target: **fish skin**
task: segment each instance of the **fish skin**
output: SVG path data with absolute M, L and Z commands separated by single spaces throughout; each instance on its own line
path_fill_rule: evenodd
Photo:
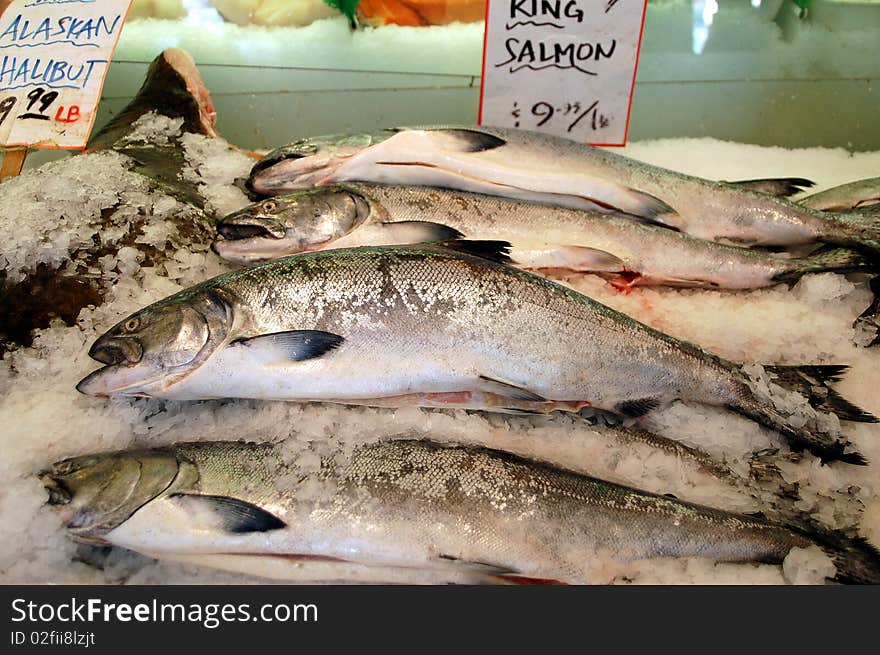
M 561 137 L 522 130 L 481 126 L 429 126 L 399 128 L 363 136 L 360 149 L 343 149 L 335 156 L 334 136 L 305 139 L 272 152 L 254 168 L 248 182 L 252 190 L 269 195 L 340 182 L 355 181 L 447 187 L 589 209 L 621 212 L 666 225 L 701 239 L 730 242 L 736 245 L 766 245 L 789 246 L 820 242 L 880 251 L 880 227 L 850 215 L 831 215 L 737 185 L 703 179 L 648 164 Z
M 859 458 L 857 453 L 843 454 L 845 443 L 807 427 L 795 431 L 774 409 L 755 395 L 739 366 L 659 332 L 566 287 L 488 258 L 499 243 L 462 241 L 441 245 L 354 248 L 302 254 L 228 273 L 175 294 L 126 318 L 95 341 L 89 353 L 107 365 L 84 378 L 76 388 L 90 395 L 141 395 L 182 400 L 236 397 L 389 406 L 451 407 L 520 412 L 576 411 L 586 406 L 635 417 L 677 399 L 728 407 L 786 435 L 797 447 L 806 447 L 828 459 Z M 256 337 L 304 330 L 336 335 L 324 353 L 303 354 L 301 337 L 279 342 Z
M 448 227 L 469 239 L 501 239 L 512 243 L 511 258 L 522 268 L 541 271 L 552 276 L 581 272 L 601 274 L 623 288 L 639 285 L 686 286 L 731 289 L 752 289 L 778 284 L 780 279 L 795 280 L 804 272 L 823 270 L 851 271 L 869 267 L 855 252 L 841 258 L 836 267 L 822 268 L 809 258 L 785 258 L 762 252 L 695 239 L 683 233 L 634 221 L 622 216 L 446 189 L 346 183 L 269 198 L 234 213 L 219 221 L 218 230 L 231 238 L 215 241 L 215 252 L 233 261 L 249 263 L 309 250 L 374 245 L 408 244 L 428 240 L 444 240 L 445 234 L 435 237 L 429 228 L 401 230 L 403 223 Z M 264 234 L 234 240 L 234 230 L 263 226 Z M 351 197 L 360 197 L 360 217 L 352 210 L 342 215 L 339 208 L 352 204 Z
M 147 451 L 125 451 L 62 461 L 40 475 L 76 539 L 120 546 L 162 558 L 177 558 L 254 572 L 254 556 L 284 556 L 303 563 L 314 557 L 322 576 L 332 561 L 386 570 L 432 570 L 458 581 L 463 569 L 484 582 L 519 576 L 570 583 L 589 583 L 602 560 L 620 563 L 647 558 L 699 556 L 719 561 L 780 563 L 792 547 L 806 547 L 814 542 L 801 532 L 757 518 L 729 513 L 603 481 L 487 449 L 442 445 L 427 441 L 393 440 L 355 447 L 350 457 L 324 458 L 319 470 L 303 471 L 271 445 L 236 442 L 183 443 Z M 239 515 L 225 516 L 223 506 L 204 510 L 205 499 L 227 498 L 275 518 L 272 528 L 256 524 L 242 531 Z M 141 474 L 137 461 L 162 462 L 163 477 Z M 120 498 L 101 495 L 130 489 L 128 514 L 117 512 Z M 210 560 L 217 553 L 231 557 L 223 562 Z M 320 492 L 304 491 L 315 484 Z
M 810 208 L 825 211 L 848 211 L 880 204 L 880 176 L 846 183 L 799 199 L 800 203 Z

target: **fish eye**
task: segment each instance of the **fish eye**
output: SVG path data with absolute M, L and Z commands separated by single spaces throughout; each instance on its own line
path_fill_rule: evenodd
M 277 209 L 277 205 L 275 201 L 266 201 L 262 206 L 263 209 L 268 212 L 273 212 Z
M 141 323 L 140 319 L 137 317 L 130 317 L 123 325 L 123 330 L 126 332 L 134 332 L 140 327 Z

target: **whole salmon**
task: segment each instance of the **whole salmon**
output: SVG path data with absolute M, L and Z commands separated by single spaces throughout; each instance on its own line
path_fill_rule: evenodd
M 357 181 L 445 187 L 552 203 L 570 207 L 619 212 L 674 228 L 698 238 L 742 245 L 770 245 L 787 246 L 823 242 L 880 252 L 880 224 L 859 214 L 828 214 L 754 189 L 767 188 L 760 180 L 740 184 L 711 181 L 651 165 L 561 137 L 522 130 L 482 126 L 429 126 L 388 129 L 366 134 L 333 135 L 307 138 L 274 150 L 254 166 L 248 183 L 254 191 L 270 195 L 346 181 Z
M 511 242 L 511 257 L 516 265 L 552 276 L 590 272 L 607 278 L 614 286 L 625 289 L 637 285 L 659 285 L 751 290 L 797 279 L 804 274 L 828 271 L 847 272 L 870 267 L 863 257 L 850 249 L 831 249 L 800 259 L 700 240 L 666 228 L 644 224 L 622 216 L 466 192 L 415 186 L 408 187 L 347 183 L 271 197 L 228 215 L 217 224 L 222 237 L 213 244 L 214 250 L 224 258 L 244 264 L 311 250 L 360 246 L 421 243 L 459 238 L 501 240 Z
M 179 443 L 171 447 L 90 455 L 61 461 L 39 474 L 73 538 L 90 543 L 119 545 L 151 556 L 290 580 L 384 582 L 545 582 L 590 583 L 604 562 L 620 563 L 651 558 L 697 556 L 719 561 L 781 563 L 792 548 L 817 544 L 833 559 L 840 581 L 878 583 L 880 575 L 877 552 L 865 543 L 705 507 L 595 479 L 492 450 L 440 445 L 427 441 L 400 440 L 357 446 L 350 456 L 325 457 L 313 468 L 305 469 L 280 446 L 238 442 Z
M 296 255 L 222 275 L 168 297 L 128 317 L 95 341 L 88 354 L 107 365 L 79 382 L 78 390 L 93 395 L 140 395 L 183 400 L 233 397 L 392 406 L 457 407 L 512 412 L 576 411 L 587 406 L 636 418 L 675 399 L 728 407 L 787 435 L 798 447 L 807 447 L 827 459 L 863 462 L 859 453 L 844 453 L 844 444 L 815 424 L 794 428 L 769 398 L 759 398 L 740 366 L 661 333 L 568 288 L 506 265 L 505 243 L 458 241 L 442 245 L 352 248 Z M 808 394 L 842 418 L 877 421 L 830 390 L 822 378 L 835 379 L 842 367 L 809 367 L 788 372 L 806 375 Z

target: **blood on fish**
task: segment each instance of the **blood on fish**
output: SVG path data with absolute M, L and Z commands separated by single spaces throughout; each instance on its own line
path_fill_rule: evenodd
M 631 293 L 633 285 L 634 287 L 642 277 L 641 272 L 625 270 L 615 276 L 615 277 L 608 280 L 609 284 L 617 290 L 627 294 Z
M 560 401 L 552 403 L 553 408 L 547 411 L 552 411 L 556 409 L 565 411 L 576 412 L 586 407 L 593 407 L 592 403 L 588 401 Z

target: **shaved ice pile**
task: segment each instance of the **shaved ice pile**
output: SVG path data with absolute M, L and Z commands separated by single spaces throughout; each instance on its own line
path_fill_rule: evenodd
M 784 439 L 750 421 L 719 408 L 679 403 L 655 411 L 636 425 L 706 451 L 731 472 L 725 475 L 642 441 L 623 439 L 618 432 L 574 415 L 520 417 L 412 408 L 390 409 L 240 400 L 178 402 L 141 398 L 102 399 L 79 395 L 73 386 L 97 365 L 86 354 L 94 339 L 130 312 L 230 268 L 207 249 L 192 250 L 169 231 L 166 219 L 178 202 L 146 189 L 126 171 L 120 155 L 108 152 L 63 159 L 0 185 L 0 225 L 6 225 L 2 267 L 7 275 L 26 276 L 39 260 L 69 267 L 64 254 L 112 229 L 99 221 L 102 209 L 123 201 L 114 213 L 123 222 L 143 208 L 148 218 L 143 231 L 149 243 L 171 243 L 164 257 L 145 263 L 144 244 L 137 241 L 101 258 L 99 275 L 109 281 L 105 303 L 83 309 L 73 327 L 58 322 L 39 332 L 32 346 L 7 353 L 0 362 L 0 478 L 0 583 L 200 583 L 267 582 L 260 578 L 159 561 L 119 549 L 78 545 L 67 538 L 59 514 L 45 504 L 47 494 L 34 474 L 58 459 L 94 452 L 198 440 L 273 441 L 302 468 L 316 467 L 324 455 L 348 456 L 356 445 L 391 435 L 495 447 L 643 489 L 739 512 L 796 510 L 831 528 L 858 532 L 880 545 L 880 427 L 843 422 L 839 430 L 871 462 L 870 466 L 823 465 L 812 455 L 789 453 Z M 744 364 L 847 364 L 852 367 L 835 389 L 863 409 L 880 415 L 880 349 L 862 349 L 853 343 L 852 321 L 872 300 L 863 279 L 827 273 L 805 277 L 790 290 L 783 286 L 747 293 L 639 288 L 625 295 L 594 276 L 569 282 L 573 287 L 667 333 Z M 712 178 L 731 179 L 787 175 L 814 177 L 824 187 L 875 174 L 880 167 L 880 152 L 852 155 L 841 150 L 786 151 L 702 139 L 633 144 L 627 155 Z M 695 558 L 651 560 L 622 565 L 596 561 L 594 582 L 764 584 L 821 583 L 834 566 L 818 548 L 794 549 L 782 566 L 715 563 Z M 251 161 L 218 139 L 184 135 L 186 174 L 197 185 L 210 213 L 229 212 L 247 202 L 233 181 L 247 174 Z M 779 392 L 760 366 L 749 366 L 758 384 L 799 418 L 802 401 Z M 318 487 L 302 493 L 322 494 Z

